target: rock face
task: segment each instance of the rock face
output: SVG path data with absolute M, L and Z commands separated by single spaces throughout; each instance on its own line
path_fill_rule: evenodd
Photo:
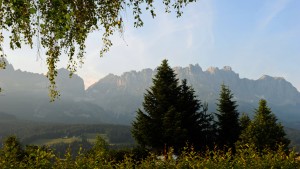
M 121 76 L 118 76 L 110 74 L 88 88 L 86 92 L 88 100 L 95 104 L 99 105 L 99 106 L 104 108 L 105 110 L 109 110 L 118 114 L 127 114 L 134 117 L 136 109 L 141 105 L 143 98 L 143 94 L 147 88 L 151 85 L 152 81 L 152 76 L 154 75 L 154 71 L 150 69 L 145 69 L 139 72 L 133 71 L 125 73 Z
M 300 94 L 295 87 L 293 87 L 291 83 L 287 82 L 284 78 L 277 77 L 273 77 L 265 75 L 257 80 L 241 79 L 237 73 L 233 72 L 229 66 L 226 66 L 222 69 L 212 67 L 204 71 L 197 65 L 190 65 L 189 67 L 183 68 L 175 68 L 175 71 L 180 79 L 186 78 L 189 83 L 193 86 L 200 98 L 206 100 L 214 100 L 218 97 L 221 83 L 223 83 L 229 86 L 238 101 L 247 102 L 257 102 L 259 99 L 264 98 L 270 103 L 278 105 L 296 104 L 300 104 Z
M 192 85 L 200 99 L 207 102 L 214 108 L 216 100 L 219 96 L 220 85 L 223 83 L 229 86 L 234 96 L 238 103 L 251 105 L 250 108 L 255 107 L 260 99 L 266 99 L 269 103 L 277 106 L 296 105 L 300 105 L 300 94 L 293 85 L 282 78 L 272 77 L 264 75 L 259 80 L 241 79 L 238 74 L 233 71 L 231 67 L 227 66 L 221 69 L 213 67 L 208 68 L 205 72 L 198 64 L 194 65 L 190 65 L 187 67 L 175 67 L 174 70 L 179 79 L 187 79 L 189 85 Z M 152 83 L 152 78 L 155 74 L 156 70 L 146 69 L 139 72 L 134 71 L 125 73 L 119 77 L 111 74 L 107 76 L 88 88 L 86 93 L 90 101 L 102 107 L 106 110 L 121 114 L 133 114 L 140 107 L 143 100 L 143 95 Z

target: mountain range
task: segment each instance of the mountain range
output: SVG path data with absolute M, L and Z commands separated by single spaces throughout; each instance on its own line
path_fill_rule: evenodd
M 37 121 L 67 123 L 103 123 L 130 124 L 134 118 L 136 110 L 141 107 L 144 93 L 152 84 L 152 79 L 156 73 L 156 70 L 148 69 L 144 69 L 140 71 L 132 71 L 123 73 L 121 76 L 110 74 L 100 80 L 85 90 L 82 78 L 76 75 L 69 79 L 69 72 L 65 69 L 58 69 L 57 85 L 61 95 L 60 99 L 50 103 L 48 95 L 48 80 L 43 74 L 39 74 L 15 70 L 12 65 L 8 64 L 6 69 L 0 71 L 0 85 L 3 91 L 0 95 L 0 117 L 13 118 Z M 239 111 L 253 115 L 254 110 L 257 106 L 259 99 L 266 99 L 273 112 L 275 113 L 281 122 L 290 127 L 300 129 L 300 94 L 292 84 L 281 77 L 273 77 L 265 75 L 256 80 L 244 78 L 240 78 L 238 73 L 234 72 L 231 67 L 227 66 L 221 69 L 215 67 L 211 67 L 206 70 L 201 70 L 203 69 L 197 64 L 184 67 L 173 67 L 179 79 L 187 79 L 188 84 L 194 88 L 197 96 L 203 102 L 208 102 L 209 112 L 215 112 L 217 100 L 219 96 L 220 85 L 223 83 L 229 87 L 234 95 L 234 98 L 237 102 Z

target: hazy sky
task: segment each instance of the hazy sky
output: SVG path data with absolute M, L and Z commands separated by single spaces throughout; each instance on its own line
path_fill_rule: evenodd
M 138 29 L 134 28 L 131 14 L 129 10 L 124 14 L 123 19 L 125 27 L 123 36 L 116 34 L 113 38 L 114 45 L 109 52 L 102 58 L 99 57 L 99 51 L 101 47 L 101 33 L 97 32 L 88 37 L 85 63 L 78 73 L 85 81 L 85 85 L 89 85 L 110 73 L 119 75 L 127 71 L 136 70 L 140 70 L 144 68 L 154 68 L 158 66 L 164 58 L 168 59 L 171 66 L 185 66 L 198 63 L 205 70 L 211 66 L 222 68 L 224 66 L 231 66 L 234 71 L 240 74 L 241 78 L 257 79 L 266 74 L 271 76 L 282 77 L 289 81 L 300 91 L 300 0 L 251 0 L 247 1 L 235 0 L 199 0 L 195 3 L 190 5 L 184 9 L 184 15 L 180 18 L 176 18 L 175 14 L 165 14 L 161 3 L 157 3 L 156 7 L 157 13 L 157 17 L 153 20 L 147 11 L 143 16 L 145 22 L 144 27 Z M 12 51 L 8 48 L 8 39 L 6 36 L 5 43 L 5 52 L 8 56 L 8 60 L 17 69 L 33 72 L 44 73 L 48 70 L 45 63 L 45 55 L 37 61 L 36 56 L 36 49 L 31 49 L 25 48 L 20 50 Z M 61 60 L 60 67 L 65 67 L 67 58 L 65 56 Z

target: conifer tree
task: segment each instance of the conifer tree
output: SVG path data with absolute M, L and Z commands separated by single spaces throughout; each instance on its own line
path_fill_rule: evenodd
M 173 70 L 168 65 L 167 60 L 163 60 L 162 64 L 157 69 L 157 73 L 153 79 L 153 84 L 144 96 L 143 109 L 138 109 L 136 119 L 133 123 L 132 132 L 133 136 L 140 145 L 149 147 L 156 150 L 162 150 L 165 146 L 169 147 L 173 147 L 176 151 L 183 147 L 188 142 L 194 145 L 204 145 L 200 143 L 203 140 L 207 125 L 209 124 L 210 116 L 205 114 L 207 109 L 196 97 L 192 88 L 188 86 L 185 79 L 180 86 Z
M 255 114 L 254 118 L 250 123 L 246 129 L 241 133 L 239 144 L 250 144 L 254 145 L 257 149 L 259 151 L 261 151 L 265 149 L 277 150 L 279 145 L 281 145 L 285 147 L 283 148 L 287 148 L 290 142 L 285 136 L 286 136 L 286 134 L 281 124 L 277 122 L 277 120 L 276 116 L 272 113 L 271 109 L 267 106 L 267 101 L 263 99 L 259 101 L 259 105 L 258 109 L 255 110 Z
M 187 85 L 187 83 L 186 79 L 183 79 L 180 88 L 181 90 L 178 107 L 181 115 L 182 127 L 183 128 L 187 130 L 187 136 L 186 138 L 192 143 L 194 143 L 193 147 L 198 148 L 206 148 L 206 146 L 212 146 L 213 144 L 214 132 L 212 123 L 213 119 L 213 118 L 212 114 L 208 113 L 207 112 L 208 108 L 207 104 L 201 102 L 201 100 L 198 100 L 195 94 L 195 92 L 193 88 Z
M 240 134 L 239 115 L 238 111 L 235 109 L 237 108 L 236 101 L 233 101 L 233 95 L 230 90 L 229 87 L 222 84 L 221 87 L 220 98 L 218 99 L 217 108 L 218 113 L 216 113 L 217 119 L 216 123 L 217 127 L 217 142 L 220 147 L 225 149 L 230 148 L 234 149 L 234 145 L 235 143 L 238 139 Z
M 247 128 L 251 122 L 251 121 L 249 117 L 246 113 L 243 113 L 241 117 L 239 119 L 240 127 L 241 131 L 245 130 Z
M 176 75 L 168 64 L 167 60 L 163 60 L 162 64 L 157 68 L 157 73 L 153 79 L 153 86 L 148 90 L 144 96 L 143 108 L 146 113 L 145 113 L 140 108 L 137 112 L 137 116 L 136 121 L 133 122 L 133 126 L 132 133 L 137 142 L 142 145 L 151 147 L 155 149 L 162 149 L 164 146 L 164 144 L 168 144 L 171 140 L 166 140 L 169 136 L 170 128 L 166 129 L 164 126 L 168 125 L 168 120 L 172 123 L 172 119 L 164 119 L 167 114 L 176 114 L 175 104 L 177 104 L 176 100 L 180 91 L 178 85 L 178 80 L 176 77 Z

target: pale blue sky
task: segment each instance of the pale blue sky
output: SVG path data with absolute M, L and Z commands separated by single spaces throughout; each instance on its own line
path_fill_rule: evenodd
M 124 72 L 134 70 L 140 70 L 144 68 L 154 68 L 158 66 L 164 58 L 168 59 L 171 66 L 185 66 L 198 63 L 205 70 L 211 66 L 218 67 L 229 66 L 243 78 L 257 79 L 266 74 L 271 76 L 282 77 L 289 81 L 300 91 L 300 0 L 199 0 L 195 3 L 190 5 L 184 9 L 184 15 L 180 18 L 176 18 L 174 14 L 165 14 L 161 4 L 156 4 L 157 16 L 154 20 L 147 12 L 142 16 L 145 21 L 144 27 L 137 29 L 133 27 L 133 23 L 130 11 L 124 14 L 123 18 L 125 26 L 123 38 L 117 33 L 113 38 L 114 45 L 104 58 L 99 58 L 99 51 L 101 47 L 101 35 L 99 32 L 91 35 L 87 42 L 87 51 L 85 63 L 78 73 L 85 81 L 86 85 L 92 84 L 109 73 L 120 75 Z M 42 60 L 36 61 L 36 50 L 23 49 L 15 51 L 8 50 L 8 40 L 6 37 L 5 46 L 5 52 L 8 56 L 8 60 L 12 63 L 14 68 L 32 72 L 44 73 L 48 70 L 45 64 L 45 55 Z M 66 67 L 66 56 L 61 60 L 60 67 Z

